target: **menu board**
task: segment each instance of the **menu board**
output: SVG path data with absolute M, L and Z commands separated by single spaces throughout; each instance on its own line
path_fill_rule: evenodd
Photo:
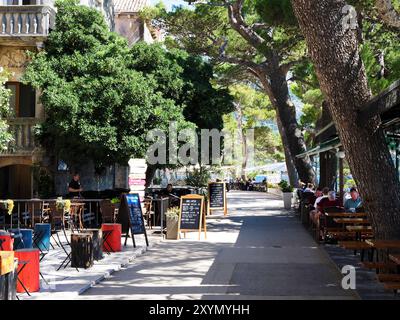
M 129 210 L 129 217 L 131 233 L 134 234 L 141 234 L 145 233 L 145 229 L 143 216 L 139 196 L 138 194 L 127 194 L 126 197 L 127 202 Z
M 180 220 L 180 229 L 191 230 L 196 230 L 200 229 L 201 225 L 202 211 L 202 206 L 203 198 L 191 198 L 181 197 Z
M 129 236 L 129 231 L 131 234 L 132 241 L 135 248 L 136 246 L 135 239 L 134 235 L 139 234 L 144 234 L 147 247 L 149 245 L 145 227 L 141 205 L 140 201 L 140 197 L 138 193 L 133 193 L 131 194 L 125 194 L 121 196 L 121 202 L 118 215 L 117 222 L 121 224 L 122 228 L 122 232 L 126 234 L 125 237 L 125 247 Z
M 225 206 L 225 188 L 224 183 L 210 183 L 209 186 L 209 207 L 213 209 L 214 208 L 224 208 Z

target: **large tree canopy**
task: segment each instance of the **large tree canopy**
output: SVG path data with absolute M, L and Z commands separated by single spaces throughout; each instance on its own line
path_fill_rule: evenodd
M 304 60 L 305 45 L 296 25 L 289 24 L 291 12 L 289 2 L 280 3 L 276 1 L 215 0 L 205 1 L 188 1 L 197 3 L 195 10 L 178 9 L 171 13 L 164 12 L 158 7 L 158 17 L 157 22 L 162 24 L 173 37 L 167 41 L 167 45 L 181 47 L 191 52 L 205 55 L 215 63 L 221 63 L 231 66 L 226 68 L 230 72 L 229 77 L 242 77 L 245 72 L 251 74 L 268 96 L 276 111 L 279 130 L 285 147 L 285 156 L 290 178 L 292 184 L 297 184 L 297 173 L 303 181 L 313 181 L 315 176 L 308 157 L 300 159 L 294 156 L 305 151 L 305 145 L 303 136 L 297 122 L 295 106 L 290 96 L 287 80 L 289 72 L 300 60 Z M 280 20 L 276 18 L 285 10 L 289 15 Z M 263 10 L 265 5 L 274 12 Z
M 219 87 L 215 84 L 215 77 L 212 65 L 198 56 L 193 56 L 182 50 L 174 49 L 167 51 L 159 44 L 147 45 L 143 43 L 139 43 L 131 48 L 130 55 L 129 67 L 142 72 L 147 77 L 154 80 L 158 90 L 165 98 L 174 100 L 176 104 L 184 106 L 184 115 L 187 120 L 195 124 L 201 129 L 222 129 L 223 125 L 222 115 L 232 111 L 234 107 L 232 102 L 232 98 L 227 89 Z
M 157 45 L 138 44 L 129 49 L 126 40 L 109 30 L 102 15 L 95 10 L 77 4 L 72 0 L 57 2 L 56 28 L 49 36 L 45 44 L 45 50 L 35 55 L 32 62 L 28 67 L 24 79 L 35 87 L 42 90 L 42 100 L 46 113 L 46 121 L 39 127 L 38 134 L 41 143 L 57 155 L 70 162 L 93 160 L 97 167 L 116 162 L 125 165 L 130 157 L 143 157 L 149 144 L 146 140 L 147 133 L 155 128 L 167 131 L 170 121 L 176 121 L 179 129 L 190 127 L 194 128 L 196 124 L 202 125 L 203 120 L 191 115 L 190 108 L 214 106 L 216 122 L 222 122 L 222 112 L 229 111 L 229 95 L 211 87 L 212 73 L 207 64 L 182 52 L 169 52 Z M 225 99 L 226 103 L 219 103 Z M 184 113 L 188 113 L 186 120 Z

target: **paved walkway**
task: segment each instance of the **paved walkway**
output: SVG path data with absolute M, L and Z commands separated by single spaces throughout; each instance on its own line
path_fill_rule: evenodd
M 341 289 L 341 274 L 324 250 L 318 247 L 297 219 L 283 209 L 283 202 L 275 196 L 260 193 L 232 191 L 228 193 L 229 217 L 214 216 L 207 218 L 208 234 L 207 240 L 197 241 L 197 234 L 188 234 L 187 239 L 176 241 L 164 241 L 154 247 L 123 270 L 114 274 L 110 278 L 90 289 L 80 296 L 81 299 L 264 299 L 358 299 L 355 291 Z

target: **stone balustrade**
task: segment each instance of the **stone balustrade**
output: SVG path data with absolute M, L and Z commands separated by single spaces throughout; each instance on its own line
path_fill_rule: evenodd
M 28 36 L 47 36 L 50 29 L 54 28 L 55 16 L 55 11 L 51 6 L 45 5 L 10 5 L 6 6 L 0 6 L 0 37 L 10 37 L 17 36 L 15 37 Z

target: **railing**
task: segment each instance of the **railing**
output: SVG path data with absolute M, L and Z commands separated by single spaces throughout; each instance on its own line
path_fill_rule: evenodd
M 12 215 L 5 214 L 5 210 L 0 210 L 0 227 L 5 229 L 10 228 L 21 227 L 21 226 L 33 228 L 36 223 L 42 222 L 44 212 L 45 204 L 49 205 L 51 203 L 55 204 L 57 199 L 13 199 L 14 205 Z M 71 199 L 72 203 L 77 202 L 85 204 L 85 210 L 84 214 L 89 213 L 93 213 L 95 217 L 94 222 L 98 227 L 101 214 L 100 207 L 100 203 L 105 199 Z
M 7 150 L 1 152 L 1 154 L 24 154 L 31 153 L 35 148 L 34 130 L 34 126 L 40 123 L 40 119 L 34 118 L 12 118 L 7 120 L 9 127 L 9 132 L 11 132 L 13 136 L 13 141 L 10 142 Z
M 8 6 L 0 6 L 0 38 L 4 36 L 20 36 L 24 35 L 31 36 L 47 36 L 49 33 L 49 29 L 54 28 L 55 16 L 55 12 L 53 8 L 47 5 L 10 5 Z

